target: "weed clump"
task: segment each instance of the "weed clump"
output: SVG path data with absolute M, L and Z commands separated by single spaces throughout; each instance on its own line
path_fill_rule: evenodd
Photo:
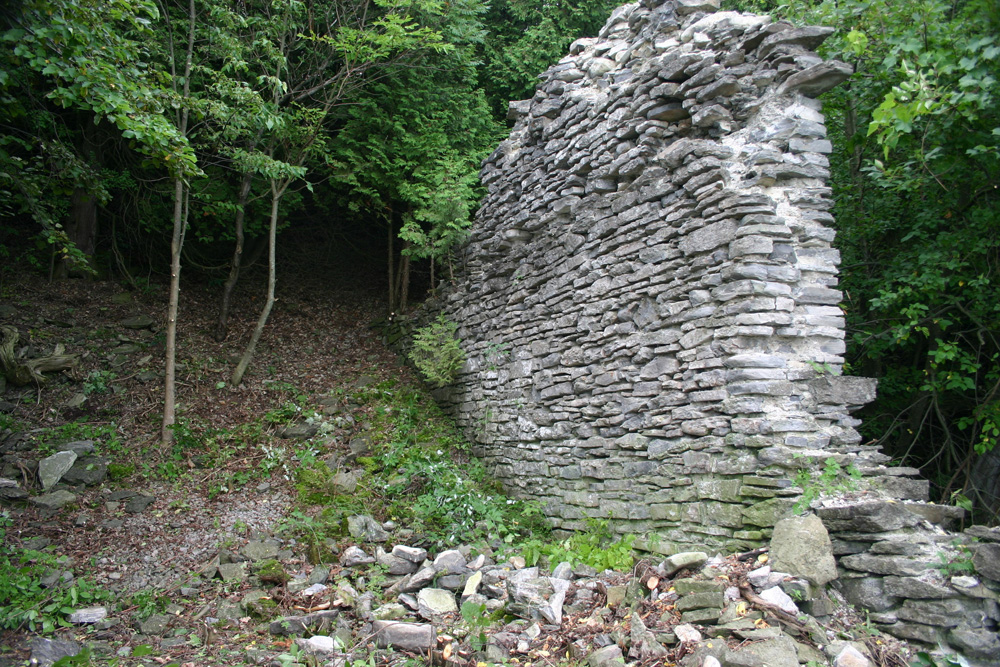
M 413 346 L 409 356 L 411 360 L 432 387 L 441 388 L 453 382 L 465 361 L 465 355 L 456 336 L 458 325 L 446 319 L 443 314 L 430 324 L 417 329 L 413 339 Z

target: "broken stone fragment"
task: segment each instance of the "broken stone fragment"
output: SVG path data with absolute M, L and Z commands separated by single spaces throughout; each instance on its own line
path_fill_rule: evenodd
M 425 588 L 419 592 L 417 598 L 419 615 L 428 620 L 434 620 L 445 614 L 454 613 L 458 611 L 456 600 L 454 594 L 447 590 L 436 588 Z
M 599 649 L 590 654 L 587 658 L 587 663 L 589 667 L 616 667 L 623 666 L 625 662 L 623 654 L 620 648 L 617 645 L 613 644 Z
M 40 667 L 50 667 L 56 662 L 64 658 L 76 656 L 82 651 L 83 647 L 76 642 L 65 640 L 57 640 L 42 638 L 34 638 L 30 640 L 31 656 L 31 664 Z
M 43 509 L 51 511 L 57 510 L 77 500 L 77 496 L 69 491 L 63 490 L 58 490 L 53 492 L 34 497 L 29 500 L 31 504 Z
M 377 644 L 381 648 L 391 648 L 422 653 L 436 645 L 436 637 L 433 625 L 427 624 L 377 620 L 373 624 L 373 630 Z
M 359 565 L 370 564 L 375 562 L 375 558 L 367 554 L 360 547 L 354 546 L 350 546 L 345 549 L 341 555 L 340 562 L 344 567 L 353 567 Z
M 816 97 L 832 89 L 847 79 L 853 72 L 853 68 L 848 64 L 838 61 L 830 61 L 816 64 L 789 77 L 779 89 L 779 93 L 786 94 L 798 92 L 809 97 Z
M 322 635 L 316 635 L 306 639 L 302 638 L 296 639 L 296 643 L 302 651 L 308 655 L 326 656 L 333 654 L 336 650 L 335 641 L 333 637 Z
M 562 620 L 562 609 L 566 593 L 570 585 L 569 581 L 547 577 L 523 576 L 530 570 L 521 570 L 508 578 L 507 587 L 511 600 L 508 608 L 514 615 L 533 620 L 544 620 L 555 625 L 560 625 Z
M 38 476 L 44 490 L 48 490 L 61 480 L 64 474 L 70 470 L 77 458 L 76 452 L 72 451 L 61 451 L 38 461 Z
M 815 514 L 799 517 L 791 517 L 781 520 L 775 525 L 770 547 L 770 562 L 773 568 L 806 579 L 816 585 L 821 586 L 837 578 L 837 569 L 828 532 L 823 523 Z
M 152 317 L 145 315 L 137 315 L 121 321 L 120 323 L 123 328 L 136 330 L 150 328 L 154 325 L 155 322 Z
M 67 619 L 70 623 L 77 624 L 87 624 L 96 623 L 105 619 L 108 614 L 106 607 L 99 606 L 80 609 L 72 612 L 68 615 Z
M 365 515 L 356 515 L 348 517 L 348 530 L 350 535 L 356 539 L 366 542 L 384 542 L 389 539 L 389 535 L 371 516 Z

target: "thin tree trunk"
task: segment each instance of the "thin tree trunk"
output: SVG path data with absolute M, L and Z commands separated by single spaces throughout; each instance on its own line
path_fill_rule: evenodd
M 388 217 L 388 235 L 387 239 L 388 251 L 387 263 L 388 273 L 388 282 L 389 310 L 391 314 L 395 311 L 394 296 L 394 269 L 393 226 L 392 217 L 390 213 Z
M 244 231 L 245 209 L 247 203 L 252 182 L 252 174 L 248 173 L 243 176 L 240 189 L 235 224 L 236 244 L 231 265 L 230 273 L 224 285 L 222 302 L 215 333 L 215 341 L 222 342 L 228 333 L 228 318 L 231 307 L 232 295 L 239 278 L 244 245 Z
M 266 324 L 275 301 L 276 268 L 275 251 L 279 203 L 285 189 L 286 185 L 278 188 L 276 183 L 272 180 L 272 200 L 269 230 L 269 267 L 267 296 L 264 306 L 249 343 L 231 378 L 231 383 L 234 387 L 240 384 L 247 369 L 253 358 L 255 350 Z
M 179 303 L 179 277 L 181 266 L 181 254 L 186 223 L 186 202 L 187 194 L 181 175 L 175 178 L 173 233 L 171 245 L 171 274 L 166 337 L 165 398 L 161 436 L 162 443 L 169 443 L 173 441 L 172 427 L 176 420 L 175 406 L 176 388 L 175 384 L 177 315 Z
M 176 335 L 179 298 L 179 280 L 181 264 L 181 256 L 188 215 L 189 191 L 184 182 L 182 173 L 175 174 L 174 192 L 173 232 L 171 246 L 171 275 L 166 338 L 165 361 L 164 407 L 161 431 L 161 442 L 165 445 L 172 443 L 174 436 L 172 428 L 176 420 L 176 387 L 175 383 L 176 361 Z M 183 77 L 183 99 L 187 100 L 190 95 L 190 77 L 193 64 L 193 55 L 196 17 L 195 0 L 189 0 L 189 15 L 188 36 Z M 178 111 L 177 124 L 181 136 L 186 136 L 189 114 L 187 107 L 183 107 Z M 174 70 L 173 81 L 176 90 L 178 78 Z
M 406 252 L 410 247 L 410 242 L 406 241 L 402 250 L 400 261 L 397 295 L 397 310 L 401 313 L 406 310 L 408 301 L 409 281 L 410 257 Z

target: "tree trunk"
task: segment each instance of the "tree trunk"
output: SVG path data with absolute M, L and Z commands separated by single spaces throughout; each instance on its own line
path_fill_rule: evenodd
M 175 378 L 177 317 L 179 302 L 179 277 L 181 266 L 181 253 L 187 219 L 187 190 L 184 185 L 182 178 L 178 175 L 175 179 L 173 223 L 173 233 L 171 245 L 171 271 L 165 351 L 166 356 L 165 367 L 165 397 L 161 437 L 162 443 L 169 443 L 173 441 L 172 427 L 176 420 L 175 408 L 176 396 Z
M 391 213 L 387 219 L 388 229 L 388 235 L 387 239 L 388 253 L 387 259 L 388 281 L 388 295 L 389 299 L 388 308 L 391 315 L 395 310 L 394 289 L 395 285 L 394 276 L 394 256 L 393 239 L 394 235 L 393 223 Z
M 239 277 L 244 245 L 244 230 L 245 208 L 249 195 L 252 182 L 252 174 L 248 173 L 243 176 L 240 189 L 235 224 L 236 244 L 231 265 L 230 273 L 224 285 L 222 302 L 215 333 L 215 341 L 222 342 L 228 333 L 228 318 L 231 306 L 232 295 Z
M 172 444 L 174 437 L 172 428 L 176 420 L 176 388 L 175 384 L 176 356 L 176 335 L 179 298 L 179 280 L 183 242 L 188 219 L 189 207 L 189 189 L 184 182 L 182 173 L 178 172 L 174 177 L 174 196 L 173 229 L 171 248 L 171 274 L 165 352 L 164 408 L 161 429 L 161 441 L 163 445 Z M 188 32 L 182 90 L 183 100 L 189 99 L 190 91 L 190 77 L 193 64 L 193 57 L 196 13 L 194 0 L 189 0 Z M 180 135 L 185 136 L 187 131 L 189 115 L 188 109 L 182 107 L 178 112 L 176 120 Z M 176 90 L 178 78 L 174 71 L 173 82 Z
M 277 220 L 280 200 L 286 186 L 277 187 L 277 183 L 271 182 L 272 200 L 269 230 L 269 268 L 267 294 L 264 306 L 249 343 L 231 378 L 231 385 L 238 386 L 242 381 L 243 377 L 253 358 L 255 350 L 266 324 L 275 301 L 276 268 L 275 253 Z
M 406 252 L 410 247 L 410 242 L 406 241 L 402 250 L 398 275 L 397 295 L 396 300 L 397 306 L 397 310 L 400 314 L 406 310 L 408 302 L 409 280 L 410 257 Z

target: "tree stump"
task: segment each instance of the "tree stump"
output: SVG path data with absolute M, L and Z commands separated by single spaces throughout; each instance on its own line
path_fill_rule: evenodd
M 21 360 L 16 357 L 15 347 L 19 339 L 19 333 L 14 326 L 0 326 L 0 372 L 13 386 L 23 386 L 33 383 L 40 386 L 47 381 L 42 373 L 64 371 L 73 380 L 80 381 L 79 360 L 77 355 L 65 354 L 64 344 L 57 344 L 52 355 L 28 360 Z

